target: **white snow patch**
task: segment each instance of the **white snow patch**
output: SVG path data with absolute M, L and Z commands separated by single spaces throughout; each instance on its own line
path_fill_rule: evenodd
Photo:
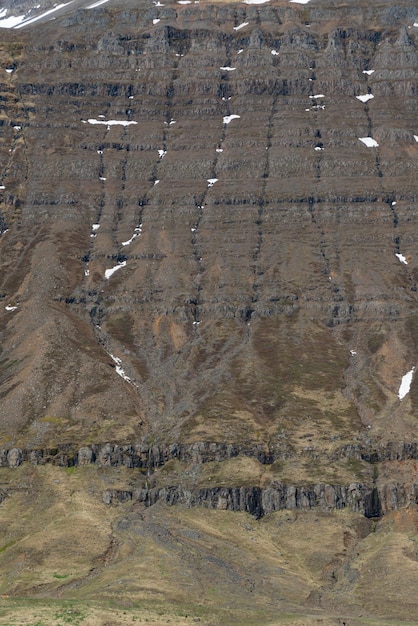
M 126 246 L 130 244 L 135 239 L 140 236 L 140 235 L 142 231 L 142 223 L 140 226 L 135 228 L 134 233 L 130 239 L 130 240 L 123 242 L 122 241 L 122 246 Z
M 116 120 L 108 120 L 108 121 L 89 118 L 87 121 L 89 124 L 96 125 L 105 125 L 110 127 L 111 126 L 119 125 L 124 126 L 135 125 L 139 122 L 134 121 Z M 105 117 L 103 116 L 98 116 L 101 117 Z
M 160 159 L 163 159 L 167 152 L 166 150 L 160 149 L 159 148 L 158 152 Z
M 154 185 L 154 186 L 158 184 L 159 184 L 160 180 L 159 179 L 155 180 Z
M 223 151 L 223 149 L 221 148 L 217 148 L 216 151 L 218 153 L 222 153 Z
M 364 137 L 358 139 L 368 147 L 378 147 L 379 145 L 377 142 L 377 141 L 370 137 Z
M 311 1 L 309 0 L 290 0 L 291 3 L 306 4 Z
M 21 15 L 19 16 L 11 16 L 7 18 L 0 19 L 0 28 L 15 28 L 24 20 L 26 16 L 25 15 Z M 2 10 L 1 15 L 5 14 Z M 3 10 L 7 12 L 6 8 Z
M 110 0 L 98 0 L 98 1 L 86 7 L 88 9 L 93 9 L 100 6 L 101 5 L 108 2 Z
M 271 55 L 276 56 L 280 55 L 279 54 L 279 52 L 274 49 L 271 50 Z
M 243 28 L 249 24 L 248 22 L 245 22 L 235 27 L 232 28 L 237 31 Z
M 62 8 L 70 4 L 75 0 L 70 0 L 70 2 L 65 3 L 54 6 L 53 8 L 45 12 L 40 15 L 30 19 L 28 19 L 20 23 L 14 27 L 14 28 L 18 29 L 23 27 L 24 26 L 29 25 L 44 18 L 52 13 L 57 11 Z
M 178 0 L 178 3 L 181 4 L 185 5 L 187 4 L 191 4 L 191 0 Z
M 270 1 L 271 0 L 243 0 L 243 3 L 250 5 L 253 4 L 263 4 Z
M 397 203 L 398 202 L 394 201 L 391 203 L 391 206 L 395 206 Z
M 413 135 L 416 142 L 418 142 L 418 135 Z
M 243 51 L 243 49 L 240 49 L 237 53 L 237 55 L 242 53 Z
M 5 190 L 5 186 L 4 185 L 0 185 L 0 190 Z
M 226 71 L 233 71 L 237 69 L 235 67 L 225 66 L 221 66 L 220 69 Z
M 402 263 L 406 265 L 408 265 L 408 263 L 405 256 L 399 253 L 396 253 L 395 255 L 399 260 Z
M 361 73 L 365 74 L 370 75 L 376 71 L 373 69 L 370 70 L 363 70 L 363 72 Z
M 212 179 L 207 179 L 208 185 L 208 187 L 210 187 L 214 185 L 218 180 L 218 178 L 210 178 Z
M 223 119 L 223 123 L 227 125 L 228 124 L 234 119 L 239 119 L 240 117 L 241 116 L 237 115 L 232 114 L 234 115 L 224 116 Z
M 105 177 L 99 177 L 99 180 L 101 181 L 105 181 L 108 179 Z
M 402 379 L 400 387 L 398 393 L 399 400 L 401 400 L 409 393 L 415 368 L 414 366 L 409 372 L 402 377 Z
M 362 95 L 356 96 L 357 99 L 364 103 L 365 103 L 374 98 L 375 97 L 371 94 L 364 94 L 366 95 Z
M 21 126 L 14 126 L 14 128 L 13 126 L 14 130 L 18 131 L 21 130 Z
M 118 375 L 120 376 L 126 381 L 132 384 L 133 384 L 131 380 L 126 374 L 121 365 L 122 362 L 121 359 L 109 353 L 109 354 L 114 362 L 115 362 L 116 366 L 115 368 Z
M 352 356 L 353 356 L 357 355 L 357 352 L 353 350 L 350 350 L 351 357 Z
M 105 279 L 109 279 L 116 271 L 126 266 L 126 261 L 123 261 L 117 265 L 105 271 Z
M 418 22 L 416 22 L 412 25 L 415 27 L 418 27 Z
M 97 231 L 100 227 L 100 224 L 96 223 L 92 225 L 92 229 L 93 231 Z
M 154 0 L 153 4 L 157 7 L 161 7 L 166 6 L 159 1 L 159 0 L 157 1 Z
M 153 24 L 156 25 L 159 21 L 160 23 L 160 19 L 159 18 L 155 18 L 154 20 L 153 18 Z
M 90 273 L 89 269 L 85 269 L 84 274 L 85 276 L 89 276 L 90 274 Z
M 320 146 L 316 146 L 315 149 L 316 151 L 320 151 L 324 150 L 324 148 Z
M 317 94 L 315 95 L 310 95 L 309 98 L 312 99 L 323 98 L 326 96 L 323 94 Z
M 7 305 L 5 307 L 6 312 L 7 311 L 14 311 L 18 308 L 17 306 Z
M 359 138 L 360 141 L 364 143 L 367 147 L 377 147 L 379 144 L 373 138 L 369 137 L 365 137 L 363 138 Z
M 6 68 L 5 71 L 10 74 L 15 70 L 12 68 Z

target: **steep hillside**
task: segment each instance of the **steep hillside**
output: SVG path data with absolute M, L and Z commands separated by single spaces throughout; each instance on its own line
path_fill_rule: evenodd
M 237 623 L 245 623 L 239 610 L 267 613 L 254 614 L 252 624 L 275 623 L 277 609 L 316 624 L 315 611 L 330 624 L 338 619 L 412 619 L 417 601 L 409 596 L 416 568 L 418 349 L 418 13 L 414 1 L 273 0 L 265 3 L 113 1 L 41 4 L 2 2 L 1 20 L 19 19 L 15 28 L 0 28 L 0 508 L 5 539 L 0 554 L 6 573 L 0 591 L 13 597 L 91 598 L 108 584 L 104 573 L 91 575 L 97 559 L 121 579 L 133 535 L 157 542 L 153 550 L 162 555 L 160 577 L 170 582 L 160 590 L 162 610 L 169 613 L 170 600 L 213 608 L 201 618 L 223 624 L 229 594 L 238 596 L 231 610 Z M 12 522 L 26 507 L 39 519 L 42 501 L 50 508 L 56 536 L 84 543 L 58 520 L 72 514 L 73 497 L 59 494 L 61 483 L 81 501 L 75 520 L 88 519 L 91 534 L 100 527 L 97 546 L 86 539 L 85 560 L 71 553 L 63 584 L 55 561 L 48 575 L 44 556 L 58 549 L 42 537 L 43 527 Z M 173 583 L 183 576 L 171 562 L 177 549 L 190 565 L 192 603 Z M 201 550 L 225 552 L 225 562 L 199 577 Z M 283 543 L 293 536 L 301 561 L 281 563 Z M 246 536 L 245 523 L 259 530 L 260 567 Z M 127 606 L 138 591 L 131 579 L 124 584 Z M 380 592 L 369 572 L 387 572 Z M 250 560 L 251 585 L 236 564 Z M 159 572 L 150 565 L 150 590 Z M 397 579 L 401 570 L 407 582 L 399 589 Z M 220 570 L 230 582 L 215 583 Z M 158 525 L 189 530 L 160 531 Z

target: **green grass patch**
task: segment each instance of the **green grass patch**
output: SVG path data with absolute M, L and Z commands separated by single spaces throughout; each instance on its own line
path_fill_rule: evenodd
M 80 625 L 87 616 L 87 612 L 83 610 L 70 607 L 72 608 L 64 608 L 57 612 L 54 617 L 57 621 L 57 626 L 61 626 L 63 624 L 70 624 L 74 626 Z
M 375 354 L 383 345 L 385 340 L 385 334 L 382 332 L 373 332 L 369 337 L 367 343 L 368 348 L 371 354 Z
M 125 314 L 117 316 L 113 316 L 108 319 L 107 323 L 107 327 L 110 334 L 128 348 L 132 349 L 135 340 L 133 332 L 133 320 L 129 313 L 125 313 Z
M 0 554 L 5 552 L 9 547 L 13 546 L 16 542 L 15 541 L 11 541 L 7 543 L 0 547 Z

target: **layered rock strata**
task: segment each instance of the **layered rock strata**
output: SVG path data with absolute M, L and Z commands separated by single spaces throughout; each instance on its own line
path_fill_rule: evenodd
M 265 5 L 112 3 L 89 10 L 81 1 L 67 7 L 52 20 L 1 33 L 0 60 L 5 70 L 1 80 L 0 197 L 0 429 L 3 467 L 17 466 L 22 462 L 157 468 L 174 459 L 190 463 L 219 462 L 244 455 L 265 464 L 288 458 L 351 459 L 371 463 L 416 459 L 418 383 L 414 375 L 417 345 L 417 119 L 418 62 L 415 7 L 408 1 L 343 5 L 327 0 L 301 6 L 280 0 Z M 405 374 L 412 374 L 406 394 L 399 393 Z M 123 441 L 124 445 L 89 445 L 93 441 Z M 404 479 L 390 484 L 410 484 L 407 464 Z
M 263 465 L 270 465 L 276 461 L 292 458 L 294 451 L 285 447 L 272 450 L 265 446 L 236 446 L 212 442 L 198 442 L 191 445 L 177 443 L 167 446 L 162 445 L 149 447 L 142 444 L 135 445 L 101 444 L 80 447 L 78 451 L 74 445 L 68 444 L 59 448 L 29 449 L 13 448 L 0 450 L 0 467 L 17 467 L 26 462 L 36 465 L 52 464 L 57 466 L 66 467 L 82 466 L 94 464 L 100 467 L 120 467 L 148 469 L 154 471 L 174 459 L 190 464 L 198 464 L 214 462 L 220 462 L 238 457 L 246 457 L 253 458 Z M 315 459 L 326 455 L 330 460 L 347 459 L 356 459 L 372 464 L 393 461 L 418 460 L 418 446 L 414 443 L 397 442 L 378 446 L 370 446 L 354 445 L 337 448 L 331 453 L 319 449 L 307 448 L 299 454 Z
M 182 504 L 189 507 L 200 506 L 211 509 L 238 511 L 244 511 L 258 518 L 273 512 L 283 510 L 297 510 L 306 511 L 312 509 L 327 511 L 346 509 L 363 515 L 368 518 L 378 518 L 390 512 L 406 507 L 415 507 L 418 503 L 418 484 L 403 485 L 395 484 L 384 485 L 379 488 L 357 483 L 353 483 L 347 486 L 323 484 L 317 484 L 301 486 L 288 485 L 280 483 L 265 489 L 254 487 L 219 487 L 187 490 L 181 487 L 157 488 L 131 490 L 107 490 L 103 492 L 103 502 L 107 504 L 130 501 L 143 502 L 147 506 L 151 506 L 160 500 L 169 505 Z

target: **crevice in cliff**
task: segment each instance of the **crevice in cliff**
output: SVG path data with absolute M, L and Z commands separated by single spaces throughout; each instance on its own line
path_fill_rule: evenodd
M 223 123 L 220 137 L 216 144 L 215 153 L 212 162 L 205 190 L 199 194 L 195 194 L 195 200 L 196 216 L 191 228 L 192 234 L 191 238 L 197 274 L 194 279 L 194 293 L 187 303 L 191 305 L 191 314 L 194 331 L 198 336 L 199 332 L 199 325 L 201 321 L 200 306 L 202 302 L 202 295 L 203 288 L 201 282 L 201 278 L 205 271 L 204 261 L 199 243 L 199 230 L 204 214 L 206 204 L 206 200 L 211 188 L 218 182 L 218 175 L 217 171 L 218 167 L 219 156 L 223 151 L 223 146 L 226 139 L 228 122 L 226 120 L 231 115 L 229 102 L 233 94 L 229 84 L 229 72 L 225 71 L 221 76 L 221 81 L 218 87 L 217 94 L 222 103 L 220 107 L 223 115 Z M 226 38 L 225 44 L 226 48 L 225 52 L 226 56 L 225 67 L 229 67 L 230 61 L 229 51 L 231 42 L 230 38 Z
M 320 256 L 322 260 L 323 269 L 322 273 L 326 276 L 329 276 L 330 272 L 329 261 L 326 254 L 326 248 L 325 235 L 323 230 L 318 223 L 316 215 L 315 207 L 318 201 L 313 195 L 308 198 L 308 210 L 311 217 L 312 224 L 316 227 L 319 237 L 319 248 Z
M 278 109 L 278 103 L 279 91 L 276 87 L 273 97 L 267 124 L 266 146 L 263 173 L 263 178 L 261 192 L 258 201 L 258 206 L 256 222 L 257 230 L 257 242 L 252 257 L 252 271 L 253 275 L 252 280 L 252 292 L 251 303 L 247 310 L 245 318 L 245 322 L 250 325 L 251 318 L 259 298 L 258 290 L 260 277 L 264 274 L 260 266 L 260 258 L 262 250 L 263 240 L 263 231 L 264 209 L 266 198 L 266 193 L 270 172 L 270 153 L 273 137 L 274 119 Z
M 321 100 L 318 95 L 315 95 L 313 84 L 315 77 L 310 81 L 309 90 L 309 96 L 314 102 L 310 126 L 315 139 L 315 145 L 314 168 L 317 185 L 321 179 L 321 168 L 323 144 L 321 140 L 321 133 L 318 115 L 318 107 L 324 107 L 325 105 L 320 104 Z M 328 277 L 330 273 L 330 263 L 326 251 L 327 245 L 325 239 L 325 232 L 318 222 L 316 214 L 316 205 L 319 199 L 312 195 L 308 199 L 308 210 L 310 214 L 312 223 L 315 227 L 319 236 L 319 250 L 323 266 L 323 274 Z M 313 71 L 315 65 L 312 61 L 309 65 L 309 70 Z

